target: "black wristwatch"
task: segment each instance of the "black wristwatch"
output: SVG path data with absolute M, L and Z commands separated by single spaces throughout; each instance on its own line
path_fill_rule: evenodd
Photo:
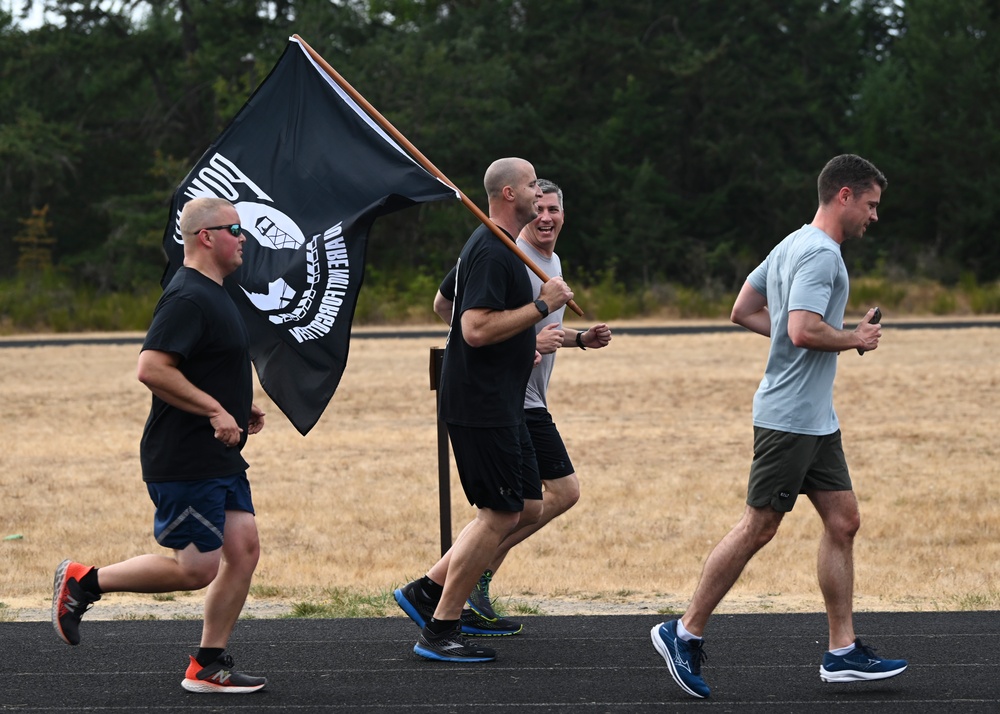
M 534 302 L 535 307 L 539 310 L 543 318 L 549 315 L 549 310 L 548 305 L 542 299 L 537 299 Z

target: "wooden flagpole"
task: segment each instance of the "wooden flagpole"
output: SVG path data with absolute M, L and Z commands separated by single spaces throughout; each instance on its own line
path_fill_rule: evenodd
M 549 277 L 475 204 L 459 189 L 383 116 L 307 43 L 297 33 L 292 36 L 345 92 L 398 143 L 402 145 L 423 168 L 455 190 L 461 198 L 462 203 L 508 247 L 543 283 L 548 281 Z M 584 316 L 582 309 L 572 300 L 566 304 L 579 316 Z

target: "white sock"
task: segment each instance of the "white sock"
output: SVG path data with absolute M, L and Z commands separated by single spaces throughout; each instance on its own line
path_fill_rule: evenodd
M 855 649 L 855 645 L 853 642 L 851 645 L 844 647 L 830 650 L 830 653 L 836 656 L 843 656 L 849 653 Z
M 681 620 L 678 619 L 676 628 L 677 636 L 681 639 L 685 641 L 698 640 L 703 639 L 689 632 L 684 626 Z

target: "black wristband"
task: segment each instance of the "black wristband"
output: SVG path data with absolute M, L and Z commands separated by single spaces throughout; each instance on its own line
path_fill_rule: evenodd
M 543 318 L 548 316 L 549 310 L 547 303 L 540 299 L 534 300 L 534 304 L 536 308 L 541 314 Z
M 588 349 L 584 346 L 582 338 L 583 332 L 578 331 L 576 337 L 576 344 L 582 351 Z

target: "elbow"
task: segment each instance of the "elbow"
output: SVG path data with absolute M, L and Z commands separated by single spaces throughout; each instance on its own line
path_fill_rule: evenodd
M 483 334 L 475 330 L 463 330 L 463 338 L 468 345 L 473 348 L 478 348 L 488 344 Z
M 813 347 L 813 343 L 808 332 L 800 330 L 789 330 L 788 333 L 789 338 L 794 346 L 801 349 L 809 349 Z

